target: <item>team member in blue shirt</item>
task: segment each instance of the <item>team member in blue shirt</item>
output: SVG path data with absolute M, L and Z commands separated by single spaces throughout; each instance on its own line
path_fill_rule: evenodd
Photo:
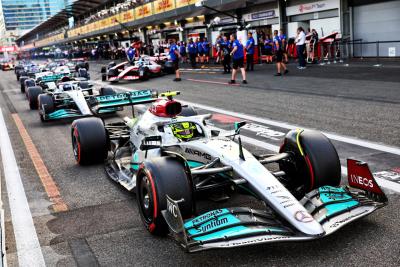
M 181 81 L 179 67 L 179 49 L 177 45 L 176 44 L 174 39 L 170 39 L 169 42 L 170 46 L 169 51 L 169 55 L 173 63 L 173 65 L 175 70 L 176 78 L 173 80 L 176 81 Z
M 197 54 L 198 59 L 197 57 L 197 62 L 203 63 L 203 51 L 202 40 L 199 38 L 198 37 L 196 43 L 197 50 L 198 56 Z
M 195 42 L 194 44 L 192 37 L 189 41 L 188 48 L 189 56 L 192 68 L 195 68 L 196 66 L 196 62 L 197 48 Z
M 282 28 L 280 31 L 279 37 L 282 43 L 282 49 L 283 55 L 285 59 L 284 62 L 287 63 L 288 63 L 287 45 L 287 38 L 285 34 L 284 35 L 284 31 Z
M 273 40 L 275 55 L 276 59 L 277 73 L 276 72 L 275 76 L 281 76 L 281 68 L 285 69 L 284 70 L 284 74 L 287 74 L 288 72 L 288 71 L 284 62 L 283 64 L 283 59 L 282 42 L 278 35 L 278 31 L 276 30 L 274 30 L 274 36 Z
M 187 62 L 187 57 L 186 59 L 187 54 L 186 50 L 186 46 L 185 42 L 181 42 L 179 47 L 179 51 L 182 61 L 181 59 L 181 63 L 186 62 Z
M 245 84 L 247 84 L 246 77 L 246 73 L 244 67 L 244 49 L 242 44 L 237 40 L 235 35 L 231 33 L 230 39 L 232 47 L 232 50 L 230 54 L 232 56 L 233 60 L 233 68 L 231 81 L 228 83 L 233 84 L 237 83 L 236 82 L 237 69 L 240 68 L 242 75 L 243 81 L 241 81 Z
M 203 42 L 202 44 L 204 60 L 207 63 L 209 63 L 209 58 L 210 48 L 210 44 L 208 40 L 207 41 L 207 37 L 205 37 Z
M 136 50 L 135 45 L 133 42 L 130 47 L 128 49 L 126 53 L 127 54 L 127 58 L 129 62 L 129 63 L 133 65 L 135 61 L 136 54 Z
M 246 43 L 246 54 L 247 66 L 246 71 L 254 71 L 254 55 L 255 41 L 253 37 L 251 32 L 249 32 L 248 35 L 248 39 Z
M 222 62 L 224 69 L 224 74 L 226 74 L 230 73 L 231 69 L 230 62 L 231 62 L 231 58 L 230 54 L 231 46 L 226 36 L 224 36 L 222 41 L 220 41 L 220 48 L 222 52 L 222 56 L 223 58 Z

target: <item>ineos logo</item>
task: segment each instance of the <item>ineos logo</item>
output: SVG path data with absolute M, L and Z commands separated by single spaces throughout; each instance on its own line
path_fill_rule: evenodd
M 305 211 L 297 211 L 294 216 L 296 220 L 302 222 L 306 223 L 311 222 L 314 220 L 312 216 L 310 215 Z
M 360 185 L 364 185 L 363 186 L 374 188 L 373 181 L 367 178 L 359 176 L 352 174 L 350 177 L 352 182 L 356 183 Z

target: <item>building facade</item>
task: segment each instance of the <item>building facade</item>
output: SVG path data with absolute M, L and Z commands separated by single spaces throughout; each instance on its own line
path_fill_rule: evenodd
M 28 31 L 54 15 L 64 8 L 72 0 L 0 0 L 1 5 L 0 16 L 1 14 L 0 23 L 0 38 L 2 43 L 6 45 L 14 44 L 15 38 Z

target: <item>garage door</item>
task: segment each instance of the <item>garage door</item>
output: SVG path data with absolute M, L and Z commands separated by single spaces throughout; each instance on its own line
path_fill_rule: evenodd
M 353 8 L 353 39 L 356 40 L 361 39 L 365 42 L 386 41 L 391 41 L 400 40 L 400 1 L 391 1 L 387 2 L 361 6 L 357 6 Z M 389 56 L 389 50 L 393 55 L 393 46 L 397 56 L 399 56 L 400 50 L 400 43 L 390 43 L 388 44 L 379 44 L 379 56 Z M 363 56 L 377 56 L 377 47 L 374 43 L 369 45 L 364 45 L 362 50 Z M 361 53 L 360 47 L 356 48 L 357 53 Z

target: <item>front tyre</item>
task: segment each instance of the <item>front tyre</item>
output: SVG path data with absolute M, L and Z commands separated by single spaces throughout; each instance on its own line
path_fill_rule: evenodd
M 137 202 L 141 218 L 147 230 L 152 234 L 161 236 L 168 234 L 168 226 L 161 212 L 167 209 L 167 204 L 166 195 L 175 200 L 182 200 L 179 204 L 179 208 L 184 219 L 191 217 L 194 212 L 193 197 L 193 192 L 192 185 L 186 172 L 183 164 L 174 157 L 160 157 L 144 162 L 138 172 L 136 184 L 137 194 Z
M 310 130 L 291 130 L 286 136 L 280 152 L 285 152 L 293 155 L 291 159 L 282 161 L 279 167 L 288 175 L 288 189 L 294 190 L 297 197 L 301 197 L 312 190 L 326 185 L 335 186 L 339 186 L 341 181 L 341 167 L 339 157 L 335 148 L 328 138 L 319 132 Z
M 101 119 L 97 118 L 84 118 L 76 120 L 72 123 L 71 131 L 72 146 L 75 159 L 79 165 L 87 165 L 91 164 L 100 163 L 106 159 L 108 150 L 107 141 L 107 133 L 105 128 Z
M 42 95 L 42 88 L 38 86 L 33 86 L 35 87 L 28 87 L 27 90 L 27 95 L 29 103 L 29 106 L 31 110 L 35 110 L 38 109 L 38 98 L 41 93 Z

